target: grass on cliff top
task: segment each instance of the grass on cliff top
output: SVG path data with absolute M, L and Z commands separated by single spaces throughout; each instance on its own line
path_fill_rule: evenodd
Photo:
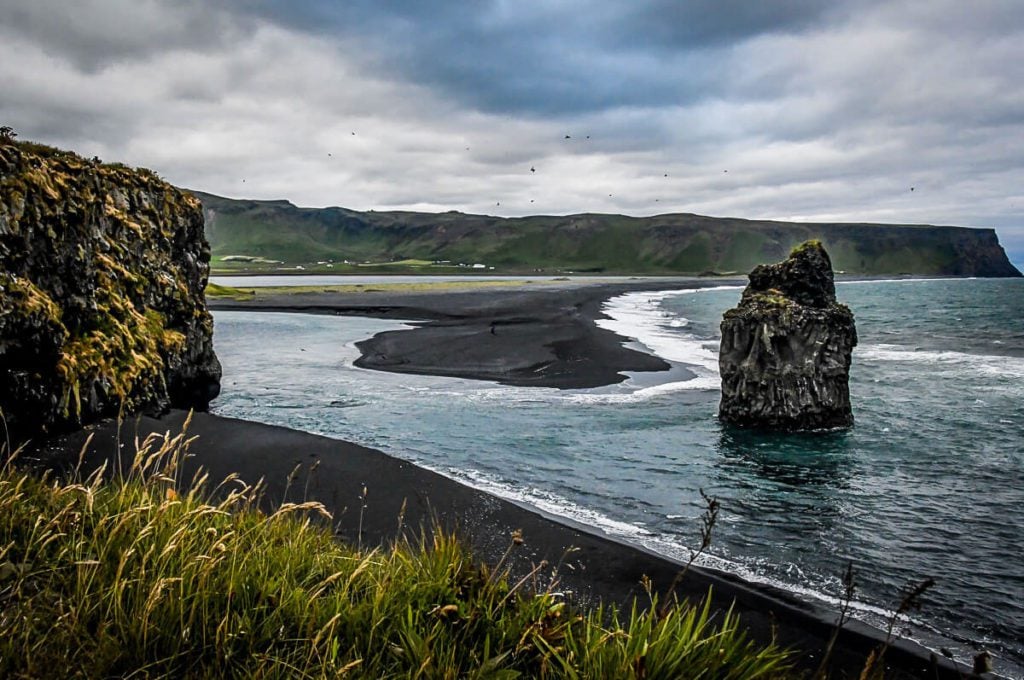
M 104 482 L 99 475 L 69 480 L 31 475 L 7 464 L 0 468 L 0 677 L 245 677 L 560 678 L 649 677 L 772 678 L 788 676 L 787 656 L 777 648 L 760 648 L 745 639 L 733 614 L 711 611 L 706 603 L 670 607 L 658 613 L 575 610 L 552 591 L 530 592 L 528 578 L 512 583 L 500 562 L 492 568 L 477 564 L 454 537 L 438 534 L 422 548 L 401 540 L 391 549 L 359 550 L 336 541 L 329 528 L 331 517 L 319 503 L 285 504 L 269 515 L 257 510 L 260 489 L 231 477 L 214 486 L 203 476 L 183 485 L 179 469 L 189 441 L 184 434 L 142 441 L 128 474 Z

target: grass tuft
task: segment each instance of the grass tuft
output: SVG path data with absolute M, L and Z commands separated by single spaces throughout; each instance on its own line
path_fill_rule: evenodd
M 242 289 L 234 287 L 226 286 L 211 282 L 208 282 L 204 291 L 206 298 L 245 300 L 253 299 L 256 295 L 256 291 L 252 289 Z
M 612 608 L 575 612 L 553 589 L 528 591 L 526 577 L 513 584 L 500 564 L 491 570 L 474 562 L 456 538 L 437 531 L 421 545 L 399 540 L 393 548 L 361 550 L 339 543 L 331 534 L 329 512 L 318 502 L 281 505 L 272 514 L 260 511 L 261 488 L 231 477 L 213 487 L 204 475 L 182 480 L 181 466 L 191 440 L 184 433 L 136 441 L 137 452 L 127 472 L 63 478 L 27 473 L 8 463 L 0 469 L 0 677 L 401 677 L 406 678 L 635 677 L 770 678 L 787 676 L 788 656 L 776 647 L 758 647 L 744 637 L 735 614 L 715 612 L 708 602 L 633 609 L 624 616 Z

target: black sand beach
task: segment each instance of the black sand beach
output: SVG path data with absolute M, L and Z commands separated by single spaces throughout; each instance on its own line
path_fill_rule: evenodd
M 550 565 L 541 571 L 547 576 L 557 569 L 558 589 L 582 606 L 600 601 L 629 607 L 635 597 L 642 606 L 649 601 L 640 584 L 642 576 L 650 577 L 657 591 L 664 592 L 681 568 L 682 564 L 582 527 L 576 526 L 469 487 L 376 450 L 346 442 L 277 427 L 207 414 L 194 414 L 188 433 L 196 436 L 181 479 L 189 480 L 200 466 L 216 481 L 236 472 L 245 481 L 265 480 L 267 506 L 313 499 L 324 503 L 334 516 L 336 532 L 343 540 L 369 547 L 388 543 L 404 533 L 414 538 L 436 525 L 458 532 L 479 560 L 494 564 L 509 547 L 511 531 L 521 529 L 526 543 L 512 554 L 513 575 L 524 574 L 543 559 Z M 692 567 L 676 591 L 680 597 L 701 598 L 710 588 L 717 608 L 733 607 L 753 639 L 767 643 L 774 637 L 779 644 L 799 651 L 806 670 L 814 670 L 832 632 L 836 614 L 769 587 L 747 583 L 726 573 Z M 160 419 L 141 417 L 122 424 L 108 423 L 53 441 L 37 454 L 44 464 L 65 470 L 74 466 L 87 436 L 93 436 L 83 468 L 86 472 L 109 460 L 112 470 L 129 465 L 135 440 L 151 433 L 179 433 L 188 414 L 176 411 Z M 932 663 L 927 650 L 911 642 L 896 641 L 885 655 L 891 669 L 887 677 L 960 678 L 962 672 L 941 657 Z M 834 657 L 835 677 L 856 677 L 868 653 L 885 639 L 881 631 L 853 622 L 842 631 Z M 124 456 L 118 464 L 118 449 Z
M 356 366 L 400 373 L 427 374 L 489 380 L 511 385 L 565 388 L 587 388 L 622 382 L 625 371 L 662 371 L 670 366 L 660 358 L 621 346 L 624 339 L 595 325 L 603 301 L 628 291 L 650 291 L 705 287 L 741 282 L 737 280 L 673 278 L 619 283 L 552 282 L 505 288 L 465 289 L 440 292 L 399 292 L 319 293 L 267 295 L 259 291 L 253 300 L 210 300 L 212 310 L 246 310 L 366 316 L 418 322 L 413 329 L 381 333 L 358 344 L 362 355 Z
M 404 532 L 414 537 L 436 525 L 458 532 L 481 561 L 495 563 L 509 546 L 511 531 L 522 528 L 526 543 L 514 552 L 513 574 L 523 574 L 545 559 L 544 575 L 557 570 L 558 588 L 583 606 L 601 601 L 630 607 L 635 597 L 643 606 L 648 600 L 640 581 L 646 575 L 659 593 L 667 589 L 683 565 L 647 550 L 474 489 L 376 450 L 341 441 L 267 425 L 197 413 L 188 432 L 198 436 L 183 479 L 190 479 L 194 469 L 202 465 L 215 481 L 235 472 L 246 481 L 265 480 L 267 505 L 288 501 L 319 500 L 333 513 L 339 537 L 366 546 L 385 544 Z M 354 293 L 269 296 L 246 302 L 214 301 L 212 308 L 369 316 L 422 321 L 415 329 L 385 333 L 361 343 L 361 366 L 399 372 L 437 374 L 495 380 L 511 384 L 578 388 L 622 381 L 621 371 L 662 370 L 668 366 L 656 357 L 621 347 L 623 339 L 594 325 L 604 299 L 631 290 L 673 289 L 701 285 L 721 285 L 721 281 L 674 280 L 434 293 Z M 748 583 L 723 572 L 692 568 L 676 591 L 681 597 L 700 598 L 711 589 L 716 607 L 734 607 L 753 639 L 797 649 L 807 670 L 816 669 L 838 614 L 774 588 Z M 72 466 L 88 433 L 94 436 L 85 467 L 117 458 L 119 437 L 121 452 L 131 453 L 134 439 L 152 432 L 179 432 L 187 414 L 176 411 L 161 419 L 140 418 L 121 426 L 110 423 L 50 443 L 40 457 L 51 466 Z M 896 640 L 885 655 L 893 677 L 960 678 L 967 672 L 914 643 Z M 837 677 L 857 677 L 867 655 L 884 641 L 883 632 L 852 621 L 842 632 L 833 659 Z M 300 474 L 287 481 L 298 465 Z

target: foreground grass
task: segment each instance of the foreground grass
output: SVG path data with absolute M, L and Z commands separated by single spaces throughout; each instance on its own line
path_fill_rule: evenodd
M 331 534 L 327 511 L 317 503 L 285 504 L 268 516 L 257 509 L 260 490 L 231 477 L 213 488 L 204 477 L 182 486 L 179 466 L 189 441 L 183 436 L 151 438 L 140 444 L 130 472 L 107 482 L 98 475 L 69 481 L 31 475 L 6 464 L 0 471 L 0 677 L 320 677 L 485 678 L 552 677 L 774 678 L 787 675 L 786 655 L 775 647 L 760 648 L 744 638 L 732 613 L 713 612 L 707 603 L 619 614 L 613 611 L 574 612 L 555 592 L 528 592 L 525 579 L 512 584 L 500 563 L 493 570 L 476 564 L 453 537 L 437 533 L 424 548 L 401 541 L 392 549 L 360 551 L 337 542 Z

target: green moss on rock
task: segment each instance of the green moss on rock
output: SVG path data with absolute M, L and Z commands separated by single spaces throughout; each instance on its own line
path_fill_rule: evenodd
M 807 254 L 813 251 L 825 252 L 824 247 L 821 241 L 817 239 L 809 239 L 791 249 L 789 256 L 790 258 L 799 257 Z
M 202 292 L 208 278 L 209 248 L 204 236 L 201 206 L 194 197 L 165 183 L 155 173 L 84 159 L 75 154 L 21 141 L 0 146 L 0 310 L 0 406 L 10 429 L 24 434 L 66 428 L 119 412 L 160 411 L 173 406 L 204 408 L 219 389 L 220 368 L 212 349 L 212 324 Z

